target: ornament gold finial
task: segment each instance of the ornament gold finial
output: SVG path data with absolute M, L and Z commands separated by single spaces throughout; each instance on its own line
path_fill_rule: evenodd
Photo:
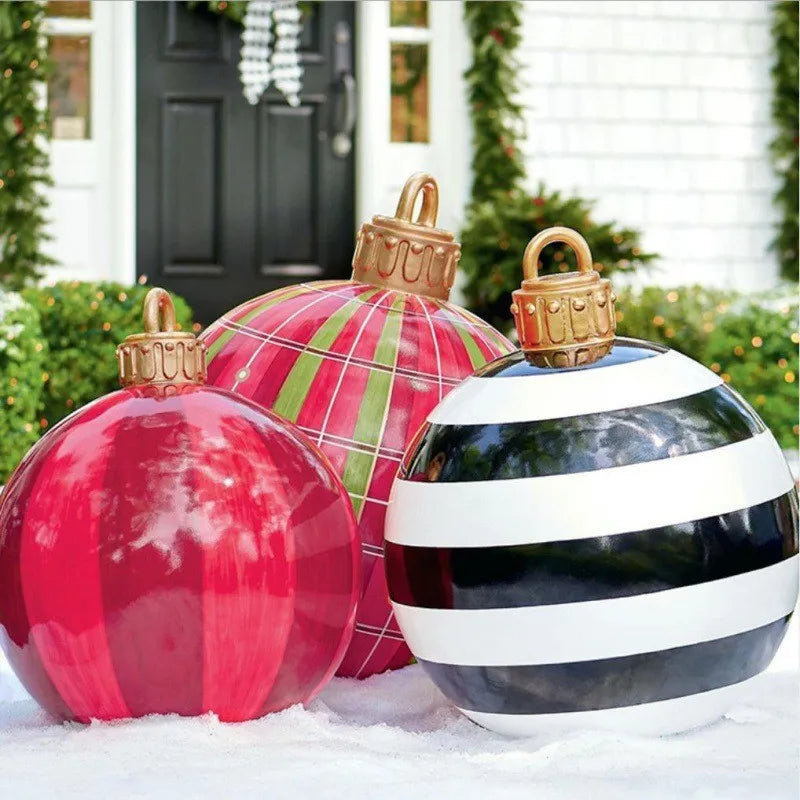
M 586 240 L 574 230 L 564 227 L 552 227 L 541 232 L 530 241 L 523 256 L 524 279 L 520 288 L 512 293 L 515 322 L 521 348 L 535 365 L 551 367 L 569 367 L 592 363 L 607 354 L 613 346 L 616 323 L 614 304 L 616 298 L 607 279 L 602 278 L 594 268 L 591 253 Z M 538 274 L 539 257 L 544 247 L 555 242 L 563 242 L 573 249 L 577 257 L 578 271 L 542 276 Z
M 128 336 L 116 349 L 119 366 L 120 382 L 121 386 L 140 386 L 152 384 L 204 384 L 206 379 L 205 345 L 197 340 L 193 333 L 176 330 L 176 321 L 173 301 L 168 292 L 160 288 L 152 288 L 146 295 L 143 306 L 143 320 L 145 332 Z
M 374 216 L 371 222 L 363 224 L 358 234 L 353 261 L 353 280 L 436 298 L 447 300 L 454 280 L 457 263 L 460 257 L 460 245 L 455 241 L 452 233 L 436 228 L 439 196 L 437 181 L 428 173 L 416 173 L 407 180 L 401 193 L 394 217 Z M 420 192 L 422 197 L 420 210 L 416 220 L 411 219 Z

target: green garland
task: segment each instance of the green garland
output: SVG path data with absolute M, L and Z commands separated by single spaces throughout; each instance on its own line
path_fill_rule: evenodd
M 48 203 L 44 190 L 52 181 L 49 174 L 49 159 L 43 136 L 48 124 L 47 113 L 40 101 L 42 86 L 48 72 L 48 54 L 45 39 L 41 30 L 44 17 L 44 4 L 36 2 L 0 2 L 0 41 L 2 45 L 0 70 L 0 288 L 17 289 L 40 276 L 41 267 L 55 262 L 43 252 L 42 245 L 48 238 L 45 233 L 45 213 Z
M 595 268 L 605 272 L 634 270 L 656 258 L 655 254 L 642 252 L 637 231 L 618 227 L 613 223 L 596 223 L 591 215 L 592 203 L 582 199 L 566 197 L 541 185 L 533 197 L 522 188 L 525 171 L 518 144 L 523 135 L 522 108 L 517 102 L 519 65 L 514 54 L 520 43 L 521 3 L 514 0 L 491 2 L 467 0 L 464 7 L 466 25 L 472 46 L 472 64 L 465 74 L 473 132 L 472 195 L 463 232 L 461 267 L 467 278 L 464 291 L 471 308 L 488 321 L 501 328 L 511 327 L 510 293 L 519 286 L 521 279 L 521 257 L 527 243 L 539 231 L 554 225 L 563 225 L 577 229 L 587 240 L 595 260 Z M 565 245 L 547 247 L 542 256 L 539 273 L 544 274 L 574 269 L 574 255 Z
M 478 203 L 492 199 L 497 190 L 510 191 L 518 187 L 525 173 L 517 145 L 522 129 L 522 107 L 516 102 L 517 88 L 516 75 L 520 66 L 514 54 L 521 41 L 520 28 L 521 2 L 472 2 L 468 0 L 464 7 L 464 15 L 473 50 L 473 62 L 465 73 L 473 132 L 472 143 L 472 202 Z
M 774 201 L 781 215 L 777 235 L 771 246 L 777 251 L 782 277 L 796 281 L 798 277 L 798 47 L 798 0 L 784 0 L 773 5 L 771 30 L 774 45 L 775 59 L 772 69 L 773 85 L 772 116 L 776 129 L 776 134 L 770 146 L 774 167 L 779 180 L 779 187 L 774 197 Z

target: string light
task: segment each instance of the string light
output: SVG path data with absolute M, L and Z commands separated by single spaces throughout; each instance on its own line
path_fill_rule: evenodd
M 660 315 L 657 315 L 653 317 L 653 324 L 659 327 L 664 325 L 665 321 L 664 317 Z
M 792 383 L 795 381 L 796 377 L 794 372 L 792 371 L 787 371 L 784 375 L 784 379 L 786 383 Z
M 709 321 L 704 323 L 702 327 L 703 331 L 709 333 L 713 331 L 715 327 L 713 323 Z
M 8 396 L 6 399 L 7 404 L 10 406 L 14 405 L 16 399 L 12 396 Z
M 722 373 L 721 378 L 722 376 L 723 381 L 730 384 L 731 378 L 730 374 L 726 373 Z
M 110 331 L 111 327 L 111 323 L 107 321 L 105 323 L 104 321 L 102 328 L 106 331 Z
M 796 344 L 800 343 L 800 334 L 797 333 L 799 332 L 793 332 L 791 336 L 791 341 Z
M 788 360 L 784 358 L 780 358 L 777 363 L 779 367 L 784 368 L 788 367 Z
M 765 405 L 767 400 L 765 396 L 766 395 L 760 394 L 755 398 L 756 405 L 760 406 L 764 406 Z
M 716 362 L 713 362 L 711 366 L 711 370 L 716 373 L 719 373 L 721 368 L 720 364 Z
M 667 293 L 666 297 L 669 303 L 676 303 L 679 298 L 679 293 L 673 290 Z
M 763 340 L 760 336 L 755 336 L 751 339 L 751 343 L 754 348 L 760 348 L 763 344 Z
M 733 350 L 734 354 L 737 356 L 743 356 L 744 354 L 744 348 L 740 345 L 736 345 Z

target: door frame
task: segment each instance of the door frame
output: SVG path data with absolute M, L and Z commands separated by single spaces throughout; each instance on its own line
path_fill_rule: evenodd
M 114 108 L 112 136 L 115 169 L 113 174 L 111 202 L 113 210 L 113 222 L 111 227 L 112 251 L 115 260 L 111 267 L 114 279 L 131 285 L 136 282 L 136 25 L 135 0 L 124 0 L 108 4 L 113 7 L 111 38 L 113 45 L 113 69 L 112 78 L 114 97 Z

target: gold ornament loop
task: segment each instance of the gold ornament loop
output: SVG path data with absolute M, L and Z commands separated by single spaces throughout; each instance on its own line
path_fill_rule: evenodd
M 145 298 L 143 306 L 143 322 L 146 333 L 171 332 L 175 331 L 176 323 L 174 304 L 170 295 L 166 290 L 155 286 L 149 290 Z
M 539 280 L 538 269 L 539 256 L 544 248 L 550 244 L 557 242 L 565 243 L 575 252 L 579 272 L 588 273 L 593 272 L 593 262 L 591 252 L 585 239 L 575 230 L 561 226 L 556 226 L 542 231 L 530 240 L 524 252 L 522 264 L 525 279 L 534 281 Z M 559 275 L 554 275 L 553 279 L 563 278 Z
M 614 303 L 615 299 L 610 283 L 594 269 L 591 252 L 585 240 L 577 231 L 564 227 L 554 227 L 542 231 L 529 242 L 523 256 L 523 280 L 520 288 L 512 293 L 513 302 L 511 307 L 521 347 L 530 361 L 539 366 L 556 367 L 572 367 L 591 363 L 606 355 L 613 346 L 616 323 Z M 539 276 L 538 267 L 539 257 L 544 247 L 555 242 L 564 242 L 576 253 L 578 271 Z
M 439 195 L 437 182 L 434 177 L 427 173 L 419 172 L 410 176 L 406 182 L 399 198 L 395 214 L 396 219 L 431 228 L 435 227 L 438 214 Z M 422 203 L 417 219 L 412 221 L 413 210 L 420 192 L 423 193 Z
M 374 216 L 370 222 L 365 222 L 358 233 L 353 260 L 353 280 L 391 289 L 447 300 L 455 277 L 456 266 L 461 254 L 460 248 L 452 233 L 435 227 L 438 212 L 439 196 L 437 181 L 430 174 L 419 172 L 409 177 L 402 190 L 394 217 Z M 416 220 L 412 221 L 413 210 L 422 191 L 421 208 Z
M 168 292 L 158 287 L 149 290 L 143 304 L 143 321 L 145 332 L 130 335 L 116 348 L 121 385 L 126 387 L 152 385 L 203 384 L 206 379 L 206 358 L 205 345 L 197 340 L 193 333 L 177 330 L 174 304 Z

